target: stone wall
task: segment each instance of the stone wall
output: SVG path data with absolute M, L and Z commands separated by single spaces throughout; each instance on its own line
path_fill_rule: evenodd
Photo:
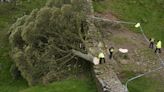
M 93 74 L 95 77 L 96 84 L 97 86 L 98 92 L 126 92 L 126 90 L 122 84 L 113 70 L 110 66 L 111 65 L 105 64 L 103 65 L 93 66 Z
M 93 75 L 96 82 L 97 87 L 98 91 L 99 92 L 126 92 L 126 90 L 118 78 L 116 74 L 111 67 L 110 64 L 106 63 L 107 64 L 95 65 L 93 67 Z M 87 42 L 87 46 L 86 46 L 88 49 L 89 53 L 93 54 L 91 55 L 97 57 L 97 56 L 100 51 L 104 51 L 102 52 L 107 53 L 105 49 L 104 49 L 105 44 L 104 44 L 100 46 L 100 43 L 103 43 L 102 39 L 99 38 L 101 38 L 101 34 L 100 33 L 95 26 L 92 20 L 90 18 L 88 21 L 89 25 L 90 23 L 89 30 L 88 35 L 89 35 L 86 44 Z M 85 5 L 89 5 L 90 9 L 91 13 L 90 11 L 89 16 L 94 16 L 94 12 L 92 2 L 92 0 L 87 0 L 87 3 L 89 3 Z M 108 62 L 110 61 L 105 61 Z

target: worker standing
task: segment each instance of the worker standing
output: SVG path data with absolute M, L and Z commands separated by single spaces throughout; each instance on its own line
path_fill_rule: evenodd
M 160 54 L 161 52 L 162 42 L 159 40 L 158 39 L 156 46 L 155 53 L 159 52 Z
M 150 38 L 149 42 L 150 40 L 149 48 L 153 48 L 152 49 L 154 48 L 154 44 L 155 40 L 154 38 Z
M 99 53 L 99 57 L 98 55 L 99 59 L 99 62 L 100 64 L 105 63 L 105 56 L 103 52 Z
M 112 59 L 114 50 L 114 47 L 110 47 L 112 48 L 109 48 L 109 59 Z

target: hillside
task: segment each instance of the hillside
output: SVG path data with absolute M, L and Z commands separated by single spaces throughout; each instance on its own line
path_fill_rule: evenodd
M 163 23 L 164 19 L 163 14 L 163 8 L 164 2 L 161 0 L 128 0 L 124 1 L 120 0 L 106 0 L 102 1 L 94 2 L 94 8 L 96 13 L 95 15 L 99 17 L 108 19 L 110 20 L 130 22 L 140 22 L 147 37 L 155 37 L 155 39 L 159 39 L 163 41 L 164 41 L 163 34 L 164 33 L 163 28 L 164 30 Z M 108 36 L 109 41 L 106 41 L 106 43 L 109 43 L 109 48 L 111 45 L 117 48 L 128 48 L 131 54 L 129 58 L 131 59 L 129 60 L 117 59 L 114 65 L 115 71 L 119 71 L 118 74 L 122 80 L 122 82 L 126 82 L 128 78 L 131 78 L 147 71 L 148 68 L 148 71 L 159 66 L 160 66 L 160 61 L 159 61 L 157 56 L 153 53 L 154 51 L 147 48 L 148 44 L 144 37 L 139 33 L 141 33 L 139 29 L 135 28 L 134 25 L 124 24 L 123 23 L 124 27 L 121 27 L 122 30 L 117 31 L 119 30 L 112 29 L 107 27 L 107 29 L 103 29 L 104 37 Z M 133 81 L 129 83 L 129 88 L 130 92 L 163 92 L 162 86 L 164 82 L 163 77 L 163 68 L 162 70 L 155 73 L 150 74 Z M 164 58 L 162 53 L 160 56 Z
M 86 63 L 79 63 L 78 61 L 86 62 L 84 60 L 80 59 L 69 53 L 72 48 L 80 51 L 79 44 L 82 44 L 79 33 L 79 29 L 83 29 L 84 34 L 86 32 L 88 26 L 85 20 L 86 16 L 81 15 L 80 9 L 78 6 L 70 5 L 69 0 L 54 0 L 61 4 L 61 1 L 65 2 L 64 6 L 57 4 L 55 8 L 53 6 L 55 3 L 48 4 L 48 6 L 44 6 L 48 0 L 18 0 L 14 3 L 0 3 L 0 91 L 3 92 L 74 92 L 97 92 L 94 81 L 92 78 L 90 70 L 90 64 Z M 148 72 L 160 66 L 161 62 L 156 54 L 154 54 L 154 50 L 148 48 L 148 43 L 138 28 L 135 28 L 134 25 L 114 23 L 114 22 L 101 21 L 93 19 L 95 25 L 99 31 L 98 33 L 101 37 L 92 34 L 96 39 L 103 41 L 104 47 L 102 47 L 105 52 L 112 46 L 115 46 L 114 58 L 106 64 L 112 67 L 124 85 L 129 79 L 140 74 Z M 93 2 L 96 17 L 117 21 L 136 22 L 134 23 L 140 22 L 146 35 L 148 38 L 153 37 L 157 40 L 160 39 L 164 43 L 164 18 L 163 14 L 164 10 L 164 0 L 97 0 L 93 0 Z M 130 82 L 128 86 L 130 92 L 163 92 L 164 90 L 163 86 L 164 82 L 164 69 L 160 70 Z M 18 77 L 13 77 L 10 68 L 13 64 L 19 66 L 20 71 L 23 75 Z M 129 50 L 128 55 L 124 56 L 121 55 L 118 50 L 120 48 L 125 48 Z M 64 68 L 58 69 L 59 65 L 63 63 L 65 65 Z M 71 61 L 73 62 L 67 65 L 67 60 Z M 63 71 L 61 70 L 67 70 L 62 74 L 57 74 Z M 164 59 L 164 53 L 159 55 Z M 108 58 L 108 53 L 106 53 L 106 58 Z M 86 52 L 84 49 L 80 52 Z M 9 45 L 8 37 L 9 37 L 10 43 Z M 30 87 L 35 84 L 37 86 Z M 74 57 L 69 60 L 69 57 Z M 63 60 L 63 54 L 65 58 Z M 71 70 L 74 72 L 69 72 Z M 96 52 L 98 52 L 100 48 Z M 70 0 L 73 1 L 77 0 Z M 63 76 L 58 75 L 65 75 Z
M 164 22 L 164 18 L 163 14 L 164 10 L 164 1 L 162 0 L 125 0 L 127 1 L 119 0 L 102 0 L 104 1 L 95 2 L 94 5 L 95 11 L 99 13 L 104 13 L 102 14 L 107 15 L 109 13 L 113 15 L 120 20 L 128 21 L 133 22 L 138 22 L 142 23 L 143 27 L 143 28 L 145 31 L 147 36 L 150 37 L 155 37 L 157 39 L 161 39 L 163 42 L 164 38 L 164 28 L 163 26 Z M 131 29 L 134 30 L 134 28 Z

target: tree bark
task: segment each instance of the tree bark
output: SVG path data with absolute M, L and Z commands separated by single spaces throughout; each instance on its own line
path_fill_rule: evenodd
M 88 61 L 92 63 L 93 65 L 93 59 L 94 57 L 90 54 L 85 54 L 79 51 L 73 49 L 72 51 L 74 55 L 75 55 Z

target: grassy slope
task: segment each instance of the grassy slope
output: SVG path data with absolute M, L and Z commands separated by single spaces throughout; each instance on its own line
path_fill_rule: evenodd
M 155 80 L 151 78 L 147 77 L 143 77 L 141 78 L 136 80 L 132 82 L 130 82 L 130 85 L 128 87 L 130 92 L 163 92 L 164 90 L 163 85 L 159 80 Z
M 129 82 L 128 86 L 129 92 L 162 92 L 164 91 L 163 84 L 164 82 L 162 81 L 164 80 L 159 78 L 159 74 L 151 74 L 153 75 L 148 75 L 137 79 L 133 81 Z M 123 76 L 121 76 L 122 80 L 123 83 L 125 84 L 127 80 L 133 77 L 139 75 L 134 73 L 135 72 L 129 72 L 125 71 L 127 72 L 123 72 Z
M 164 15 L 163 17 L 164 9 L 164 0 L 105 0 L 104 2 L 94 3 L 94 7 L 97 12 L 109 12 L 109 11 L 114 13 L 115 14 L 116 14 L 119 19 L 127 21 L 140 22 L 142 23 L 143 27 L 144 30 L 149 37 L 155 37 L 157 39 L 161 39 L 164 43 L 164 25 L 163 27 L 164 21 Z
M 47 86 L 39 86 L 31 88 L 29 88 L 25 80 L 21 79 L 21 78 L 18 80 L 13 80 L 10 74 L 9 70 L 12 63 L 12 61 L 9 56 L 9 50 L 8 41 L 6 36 L 8 28 L 12 25 L 11 24 L 15 22 L 17 18 L 23 16 L 24 13 L 28 14 L 35 8 L 40 8 L 40 7 L 45 5 L 45 2 L 48 0 L 31 0 L 31 2 L 27 2 L 27 0 L 19 0 L 23 4 L 16 6 L 13 4 L 5 3 L 1 4 L 0 2 L 0 92 L 67 92 L 69 89 L 69 92 L 96 92 L 95 88 L 94 83 L 92 85 L 92 82 L 89 82 L 88 78 L 86 78 L 82 81 L 78 80 L 70 80 L 54 83 Z M 30 89 L 27 89 L 28 88 Z M 26 89 L 28 90 L 25 90 Z M 23 90 L 25 91 L 22 91 Z M 74 90 L 76 91 L 73 91 Z
M 164 25 L 163 27 L 164 21 L 164 15 L 163 17 L 164 10 L 164 1 L 162 0 L 105 0 L 101 2 L 94 2 L 94 8 L 96 12 L 102 13 L 106 13 L 111 12 L 115 14 L 120 20 L 137 22 L 141 22 L 144 30 L 145 31 L 147 36 L 151 37 L 155 37 L 157 39 L 161 39 L 164 43 Z M 136 80 L 132 82 L 130 82 L 129 87 L 130 92 L 164 92 L 163 83 L 163 81 L 158 80 L 158 76 L 154 77 L 144 77 Z M 126 76 L 123 81 L 125 82 L 128 79 L 126 78 L 130 78 L 134 76 L 134 74 L 128 73 L 127 72 Z M 131 27 L 129 28 L 136 31 L 136 29 Z M 159 4 L 159 3 L 163 3 L 163 4 Z
M 34 8 L 38 8 L 44 5 L 46 0 L 33 0 L 33 2 L 31 2 L 27 3 L 27 0 L 19 0 L 23 3 L 15 7 L 15 4 L 5 3 L 0 3 L 0 91 L 3 92 L 17 92 L 28 87 L 26 81 L 20 78 L 19 80 L 13 80 L 10 74 L 9 70 L 12 63 L 12 61 L 9 56 L 9 50 L 10 50 L 8 45 L 7 31 L 9 27 L 13 23 L 15 22 L 18 17 L 21 17 L 26 11 L 26 14 L 29 14 L 32 10 Z
M 90 85 L 95 85 L 89 80 L 66 80 L 61 82 L 56 82 L 48 85 L 46 86 L 45 86 L 41 85 L 43 86 L 38 86 L 34 87 L 21 91 L 22 92 L 96 92 L 96 88 L 93 86 Z
M 8 55 L 7 54 L 8 49 L 4 48 L 1 48 L 0 51 L 0 62 L 1 66 L 0 73 L 0 88 L 1 92 L 16 92 L 27 87 L 27 83 L 22 79 L 15 81 L 17 80 L 12 80 L 12 77 L 10 76 L 9 69 L 11 64 L 11 60 L 10 60 Z

